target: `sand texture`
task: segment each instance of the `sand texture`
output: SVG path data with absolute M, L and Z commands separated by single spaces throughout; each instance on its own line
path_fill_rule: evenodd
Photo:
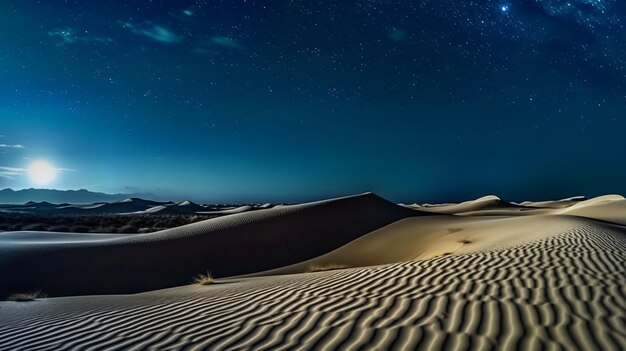
M 212 285 L 188 285 L 134 294 L 46 298 L 31 302 L 0 302 L 0 350 L 558 350 L 626 350 L 626 236 L 624 199 L 615 195 L 593 199 L 549 202 L 497 206 L 498 199 L 463 204 L 427 215 L 423 212 L 397 206 L 368 193 L 364 195 L 302 205 L 309 210 L 288 206 L 271 209 L 276 216 L 249 217 L 262 211 L 232 215 L 250 219 L 248 230 L 257 228 L 270 218 L 298 218 L 299 230 L 320 240 L 329 240 L 359 221 L 369 223 L 323 249 L 307 251 L 307 257 L 272 269 L 259 269 L 252 275 L 219 279 Z M 46 246 L 101 247 L 112 250 L 107 240 L 148 244 L 152 241 L 131 236 L 97 240 L 84 233 L 74 237 L 75 244 L 60 234 L 51 234 L 47 244 L 41 242 L 42 233 L 4 233 L 4 252 L 20 257 L 29 249 Z M 179 227 L 175 234 L 162 232 L 154 238 L 185 237 L 200 239 L 205 233 L 183 234 L 194 226 Z M 225 217 L 206 221 L 213 226 L 241 228 Z M 294 221 L 266 227 L 264 239 L 287 223 L 291 233 Z M 353 268 L 304 273 L 313 266 L 324 268 L 349 266 Z M 276 255 L 276 247 L 267 245 L 268 256 Z M 72 280 L 60 274 L 55 277 L 71 284 Z M 50 266 L 56 261 L 44 256 Z M 212 235 L 221 236 L 223 231 L 214 231 Z M 305 213 L 315 208 L 309 219 Z M 498 210 L 498 215 L 483 213 Z M 97 279 L 112 280 L 110 275 Z M 307 232 L 302 227 L 316 229 Z
M 240 213 L 153 233 L 126 235 L 116 235 L 31 232 L 11 233 L 0 233 L 0 296 L 4 297 L 20 291 L 43 290 L 50 296 L 122 293 L 138 292 L 187 284 L 197 275 L 210 270 L 215 276 L 222 277 L 255 272 L 283 266 L 318 256 L 372 231 L 403 218 L 422 214 L 397 205 L 369 193 L 361 195 L 297 205 Z

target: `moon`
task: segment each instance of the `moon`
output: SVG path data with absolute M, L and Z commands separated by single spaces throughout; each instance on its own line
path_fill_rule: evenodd
M 55 180 L 57 175 L 57 169 L 51 164 L 47 162 L 42 160 L 32 162 L 28 168 L 28 174 L 31 181 L 35 184 L 40 185 L 44 185 L 49 184 Z

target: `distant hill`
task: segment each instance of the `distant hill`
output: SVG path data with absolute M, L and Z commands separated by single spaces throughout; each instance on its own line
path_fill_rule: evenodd
M 109 202 L 120 201 L 129 198 L 154 198 L 155 196 L 151 194 L 109 194 L 98 192 L 92 192 L 84 189 L 74 190 L 34 189 L 29 189 L 15 190 L 7 188 L 0 191 L 0 203 L 5 204 L 22 204 L 30 201 L 39 202 L 44 201 L 57 204 L 62 203 L 84 204 L 98 202 Z

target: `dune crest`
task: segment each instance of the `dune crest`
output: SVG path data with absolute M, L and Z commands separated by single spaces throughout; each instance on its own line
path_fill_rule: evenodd
M 488 195 L 480 198 L 459 203 L 435 204 L 425 204 L 419 207 L 414 208 L 433 213 L 442 214 L 459 214 L 468 212 L 472 212 L 488 210 L 496 210 L 512 208 L 519 208 L 520 206 L 509 203 L 502 200 L 498 197 L 494 195 Z
M 102 233 L 97 240 L 91 240 L 89 235 L 80 235 L 80 240 L 61 241 L 62 235 L 53 241 L 46 240 L 48 233 L 31 233 L 25 241 L 18 235 L 0 232 L 0 295 L 6 296 L 18 291 L 42 290 L 50 296 L 139 292 L 187 284 L 192 277 L 207 270 L 219 277 L 248 273 L 280 267 L 318 256 L 381 227 L 406 217 L 424 215 L 418 212 L 396 205 L 371 193 L 361 195 L 241 213 L 208 220 L 154 233 L 106 237 Z

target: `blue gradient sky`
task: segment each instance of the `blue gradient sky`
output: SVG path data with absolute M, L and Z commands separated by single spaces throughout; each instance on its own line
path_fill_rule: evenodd
M 321 4 L 308 1 L 180 1 L 124 2 L 0 1 L 0 187 L 24 188 L 33 186 L 23 170 L 35 159 L 44 159 L 63 169 L 51 187 L 116 192 L 148 192 L 170 197 L 212 201 L 300 201 L 372 190 L 394 201 L 452 201 L 493 193 L 512 200 L 564 197 L 581 194 L 626 193 L 626 148 L 622 134 L 626 127 L 626 4 L 612 0 L 532 1 L 328 1 Z

